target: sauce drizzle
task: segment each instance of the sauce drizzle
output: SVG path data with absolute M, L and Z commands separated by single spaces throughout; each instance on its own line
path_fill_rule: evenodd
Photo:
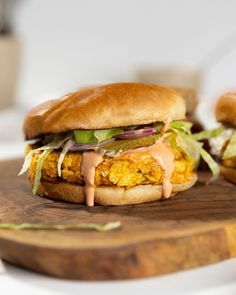
M 122 156 L 127 154 L 144 153 L 148 153 L 148 155 L 143 155 L 142 158 L 149 157 L 153 157 L 157 163 L 164 171 L 162 186 L 162 194 L 164 198 L 169 198 L 171 194 L 173 186 L 171 182 L 171 177 L 174 170 L 174 155 L 173 153 L 166 143 L 163 142 L 163 137 L 162 139 L 157 140 L 155 144 L 145 147 L 134 149 L 130 149 L 119 154 L 118 156 Z M 85 200 L 87 206 L 94 206 L 94 196 L 95 190 L 94 186 L 95 172 L 96 168 L 103 160 L 103 153 L 99 152 L 83 152 L 83 158 L 81 168 L 81 174 L 83 175 L 85 184 L 84 188 Z
M 153 145 L 148 147 L 148 150 L 151 155 L 156 161 L 164 171 L 163 184 L 163 191 L 162 193 L 164 198 L 169 198 L 171 194 L 173 186 L 173 185 L 170 180 L 171 180 L 171 177 L 174 170 L 174 155 L 170 148 L 164 143 L 162 141 L 158 141 Z
M 157 163 L 164 171 L 163 181 L 162 185 L 163 189 L 162 190 L 162 194 L 164 198 L 169 198 L 171 194 L 173 186 L 171 182 L 171 177 L 173 173 L 174 169 L 174 155 L 170 148 L 168 147 L 166 143 L 163 142 L 162 138 L 158 140 L 157 139 L 156 143 L 150 146 L 133 149 L 128 150 L 120 154 L 119 155 L 119 156 L 129 154 L 142 153 L 147 152 L 149 155 L 149 157 L 153 157 Z M 148 155 L 144 156 L 143 158 L 148 157 Z
M 170 117 L 168 117 L 166 121 L 165 121 L 163 126 L 160 131 L 160 133 L 165 133 L 168 129 L 171 122 L 172 121 Z
M 103 153 L 95 152 L 86 152 L 82 154 L 84 155 L 83 156 L 81 168 L 81 174 L 83 175 L 85 184 L 84 189 L 85 199 L 87 207 L 88 206 L 94 206 L 94 194 L 95 190 L 94 185 L 95 172 L 96 168 L 103 160 Z

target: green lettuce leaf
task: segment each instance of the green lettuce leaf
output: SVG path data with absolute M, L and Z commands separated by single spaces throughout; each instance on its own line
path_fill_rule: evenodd
M 236 129 L 233 133 L 231 138 L 224 152 L 222 157 L 223 159 L 223 160 L 231 158 L 236 156 Z
M 113 230 L 118 228 L 122 226 L 120 221 L 112 221 L 114 222 L 109 222 L 102 225 L 95 223 L 88 223 L 68 224 L 37 224 L 25 223 L 21 224 L 7 223 L 0 223 L 0 229 L 13 230 L 61 230 L 59 231 L 68 230 L 84 230 L 82 229 L 94 230 L 100 232 L 104 232 Z
M 74 134 L 76 143 L 83 144 L 94 143 L 98 143 L 105 140 L 109 140 L 110 139 L 116 135 L 121 134 L 123 131 L 123 129 L 119 128 L 112 128 L 114 129 L 95 130 L 78 130 L 74 131 Z
M 200 132 L 193 134 L 193 137 L 194 139 L 199 141 L 212 138 L 214 137 L 218 137 L 225 129 L 224 125 L 219 127 L 215 129 L 209 130 L 204 130 Z
M 174 121 L 169 124 L 169 129 L 173 129 L 172 128 L 176 129 L 180 129 L 188 133 L 189 133 L 193 125 L 193 123 L 186 121 Z M 154 128 L 158 131 L 160 131 L 164 125 L 164 123 L 159 123 L 154 126 Z
M 200 148 L 200 154 L 203 160 L 207 163 L 209 168 L 210 168 L 211 171 L 213 176 L 210 181 L 213 181 L 218 178 L 219 174 L 220 174 L 220 170 L 219 166 L 214 160 L 208 152 L 202 148 Z
M 97 138 L 98 142 L 105 141 L 103 140 L 108 140 L 117 135 L 123 133 L 123 129 L 121 128 L 112 128 L 114 129 L 99 130 L 95 130 L 94 132 L 94 136 Z
M 219 176 L 220 170 L 219 166 L 207 151 L 202 148 L 202 143 L 199 142 L 194 139 L 192 135 L 190 135 L 182 133 L 189 145 L 191 145 L 195 146 L 196 151 L 199 152 L 199 153 L 202 158 L 207 164 L 212 173 L 213 176 L 211 180 L 209 181 L 212 181 L 216 179 Z
M 83 144 L 91 143 L 95 143 L 99 141 L 97 139 L 94 135 L 94 130 L 76 130 L 75 132 L 74 130 L 74 135 L 76 143 Z
M 187 133 L 191 132 L 191 129 L 193 125 L 193 123 L 186 121 L 175 121 L 171 122 L 169 127 L 175 129 L 179 129 L 186 132 Z

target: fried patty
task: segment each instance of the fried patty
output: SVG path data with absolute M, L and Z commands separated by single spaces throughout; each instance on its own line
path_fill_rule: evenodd
M 117 185 L 117 186 L 130 188 L 136 185 L 153 184 L 161 184 L 163 179 L 163 174 L 164 172 L 154 159 L 147 153 L 140 154 L 126 155 L 110 158 L 112 157 L 104 157 L 104 161 L 97 166 L 95 176 L 95 185 L 100 186 L 104 185 L 111 186 Z M 82 154 L 77 152 L 68 152 L 66 155 L 62 164 L 62 175 L 59 179 L 57 172 L 57 164 L 60 153 L 60 151 L 54 151 L 45 159 L 42 170 L 42 179 L 52 182 L 56 182 L 61 180 L 72 183 L 79 184 L 83 184 L 84 182 L 81 172 Z M 193 161 L 186 159 L 184 155 L 181 152 L 174 150 L 175 159 L 174 162 L 174 171 L 172 175 L 171 181 L 175 184 L 187 182 L 193 173 Z M 39 151 L 33 155 L 29 171 L 30 177 L 34 177 L 36 170 L 37 161 L 41 152 Z

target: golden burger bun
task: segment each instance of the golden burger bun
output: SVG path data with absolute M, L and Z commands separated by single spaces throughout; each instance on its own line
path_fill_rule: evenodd
M 138 185 L 128 189 L 122 187 L 112 186 L 107 186 L 95 187 L 95 198 L 94 196 L 95 203 L 102 205 L 120 205 L 137 204 L 154 201 L 162 199 L 162 185 L 150 185 Z M 44 197 L 48 197 L 52 199 L 70 202 L 75 203 L 84 203 L 85 201 L 83 186 L 70 183 L 66 182 L 62 182 L 54 183 L 42 180 L 39 187 L 37 194 Z M 195 172 L 190 178 L 188 182 L 183 183 L 179 184 L 174 184 L 172 192 L 171 197 L 175 195 L 178 192 L 184 191 L 188 189 L 194 185 L 197 180 L 197 175 Z
M 113 84 L 103 85 L 85 88 L 73 93 L 67 95 L 59 99 L 52 100 L 44 103 L 36 107 L 29 112 L 25 119 L 23 128 L 26 140 L 36 138 L 44 134 L 55 134 L 78 129 L 100 129 L 147 124 L 166 121 L 169 119 L 174 120 L 185 119 L 185 100 L 173 90 L 153 84 L 137 83 L 115 83 Z
M 236 126 L 236 92 L 229 92 L 221 96 L 217 103 L 216 108 L 216 117 L 217 121 L 222 123 L 225 124 L 229 124 L 233 126 Z

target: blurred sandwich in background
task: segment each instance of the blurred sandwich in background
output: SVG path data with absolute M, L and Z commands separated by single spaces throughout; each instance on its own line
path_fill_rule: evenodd
M 196 112 L 199 101 L 199 98 L 196 91 L 192 88 L 174 87 L 170 87 L 174 90 L 181 96 L 185 99 L 186 105 L 186 119 L 191 122 L 193 123 L 192 132 L 193 133 L 199 132 L 199 131 L 203 130 L 203 127 L 199 121 L 196 115 Z

